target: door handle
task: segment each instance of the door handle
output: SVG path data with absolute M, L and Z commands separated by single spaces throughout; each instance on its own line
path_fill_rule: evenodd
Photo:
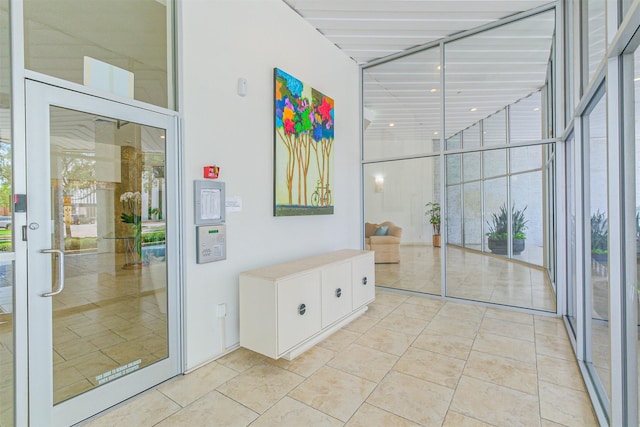
M 61 250 L 55 249 L 44 249 L 39 252 L 47 254 L 55 254 L 58 262 L 57 286 L 50 292 L 44 293 L 40 296 L 45 297 L 50 297 L 58 294 L 62 292 L 64 288 L 64 254 Z

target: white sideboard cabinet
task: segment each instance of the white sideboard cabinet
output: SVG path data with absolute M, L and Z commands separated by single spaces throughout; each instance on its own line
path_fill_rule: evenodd
M 375 300 L 375 278 L 374 255 L 373 251 L 343 250 L 269 266 L 241 273 L 239 280 L 240 330 L 240 346 L 275 359 L 282 357 L 291 360 L 365 312 L 368 304 Z

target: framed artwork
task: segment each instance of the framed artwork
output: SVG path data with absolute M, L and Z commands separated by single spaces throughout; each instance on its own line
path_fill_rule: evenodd
M 334 132 L 334 100 L 278 68 L 274 68 L 275 125 L 274 138 L 274 216 L 323 215 L 334 213 L 333 180 L 334 156 L 333 152 Z

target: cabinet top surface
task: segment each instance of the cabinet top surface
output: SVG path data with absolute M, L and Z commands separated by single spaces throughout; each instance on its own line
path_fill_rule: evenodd
M 273 280 L 315 269 L 324 265 L 346 261 L 352 258 L 368 254 L 373 252 L 364 250 L 350 249 L 345 249 L 337 251 L 313 256 L 271 265 L 256 269 L 243 272 L 239 275 L 244 276 L 250 276 Z

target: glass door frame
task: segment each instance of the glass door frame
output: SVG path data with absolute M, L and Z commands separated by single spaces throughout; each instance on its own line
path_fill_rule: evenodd
M 168 248 L 167 255 L 168 337 L 169 357 L 138 371 L 54 406 L 52 395 L 53 376 L 51 367 L 52 351 L 51 317 L 52 313 L 52 299 L 39 296 L 51 288 L 51 269 L 34 268 L 34 259 L 40 266 L 52 263 L 51 255 L 39 253 L 51 245 L 50 236 L 51 220 L 44 217 L 44 212 L 38 212 L 28 206 L 27 223 L 40 223 L 39 230 L 27 230 L 29 267 L 28 298 L 29 310 L 28 334 L 29 398 L 29 419 L 31 425 L 68 425 L 78 422 L 182 372 L 180 304 L 180 239 L 180 203 L 167 203 L 167 216 L 173 220 L 166 223 Z M 179 178 L 178 121 L 176 115 L 164 114 L 141 108 L 26 79 L 27 137 L 26 174 L 29 178 L 27 192 L 32 206 L 36 197 L 45 198 L 44 203 L 49 204 L 49 156 L 28 155 L 37 146 L 49 146 L 49 117 L 51 105 L 109 117 L 114 117 L 150 126 L 166 129 L 166 164 L 167 200 L 179 200 Z M 34 171 L 46 175 L 39 178 L 39 183 L 34 183 Z

